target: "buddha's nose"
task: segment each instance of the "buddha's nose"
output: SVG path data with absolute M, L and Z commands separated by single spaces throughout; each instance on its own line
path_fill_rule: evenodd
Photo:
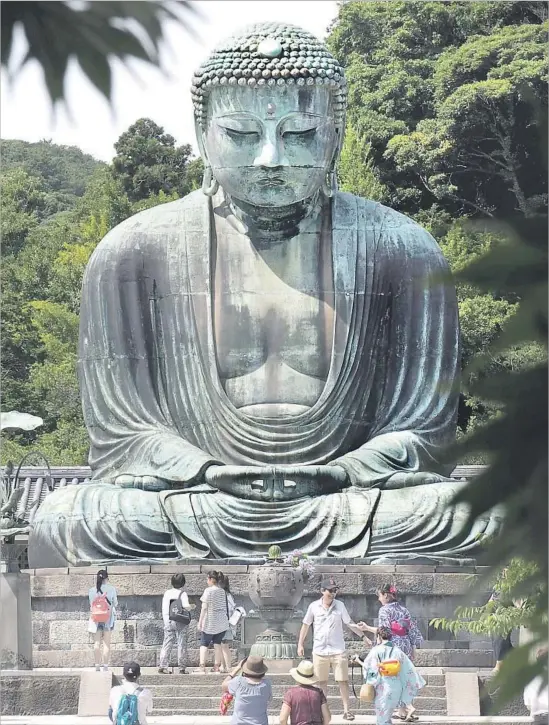
M 259 167 L 266 167 L 270 168 L 283 166 L 287 166 L 288 164 L 287 160 L 285 159 L 284 152 L 277 140 L 270 137 L 267 137 L 254 161 L 254 166 Z

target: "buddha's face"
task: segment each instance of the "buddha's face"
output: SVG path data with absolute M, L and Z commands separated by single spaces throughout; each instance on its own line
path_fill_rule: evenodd
M 212 89 L 208 97 L 208 112 L 206 128 L 202 135 L 203 151 L 217 181 L 231 197 L 255 206 L 270 207 L 284 206 L 310 198 L 319 190 L 336 154 L 339 138 L 332 109 L 332 95 L 327 87 L 269 86 L 251 88 L 246 86 L 221 86 Z

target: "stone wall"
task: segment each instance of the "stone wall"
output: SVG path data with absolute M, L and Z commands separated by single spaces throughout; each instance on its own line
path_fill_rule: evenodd
M 17 674 L 2 673 L 1 682 L 2 692 L 0 712 L 2 716 L 7 715 L 29 716 L 42 715 L 73 715 L 77 713 L 80 682 L 80 675 L 75 673 L 70 675 L 57 674 L 44 677 L 33 676 L 31 672 L 18 672 Z
M 403 601 L 416 618 L 426 640 L 418 663 L 422 666 L 490 666 L 489 643 L 464 633 L 457 642 L 446 632 L 433 629 L 428 622 L 435 617 L 451 616 L 470 586 L 474 569 L 420 566 L 377 566 L 326 564 L 317 566 L 317 575 L 308 585 L 299 609 L 304 610 L 309 603 L 319 596 L 320 577 L 331 574 L 341 587 L 341 596 L 355 621 L 363 619 L 373 625 L 379 608 L 375 592 L 378 587 L 387 582 L 395 583 Z M 120 565 L 109 567 L 110 582 L 116 587 L 119 599 L 118 619 L 113 637 L 111 663 L 117 667 L 128 659 L 129 652 L 143 666 L 156 666 L 162 638 L 161 599 L 174 573 L 184 572 L 187 580 L 186 589 L 192 602 L 198 605 L 188 631 L 189 665 L 198 664 L 198 635 L 196 627 L 200 598 L 206 583 L 206 573 L 214 566 L 228 575 L 236 602 L 250 612 L 253 606 L 248 596 L 248 573 L 250 566 L 245 564 L 223 565 L 219 563 L 197 564 L 182 563 L 175 566 L 173 562 L 165 565 Z M 31 570 L 34 667 L 83 667 L 93 665 L 92 645 L 86 626 L 89 614 L 88 589 L 95 584 L 95 567 L 65 569 Z M 250 616 L 239 630 L 236 644 L 244 653 L 263 626 L 261 620 Z M 346 632 L 354 649 L 361 649 L 361 643 L 352 633 Z M 297 632 L 301 621 L 298 615 L 287 627 Z

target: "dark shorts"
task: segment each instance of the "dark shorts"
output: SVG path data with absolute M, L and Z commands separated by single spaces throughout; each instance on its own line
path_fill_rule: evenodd
M 510 634 L 505 637 L 497 636 L 493 639 L 494 649 L 494 653 L 497 661 L 502 661 L 509 653 L 513 648 L 511 641 L 511 636 Z
M 225 635 L 225 632 L 215 634 L 211 634 L 202 632 L 201 637 L 201 646 L 209 647 L 211 645 L 220 645 L 222 642 Z
M 113 630 L 113 627 L 109 627 L 107 623 L 97 623 L 97 632 L 109 632 Z

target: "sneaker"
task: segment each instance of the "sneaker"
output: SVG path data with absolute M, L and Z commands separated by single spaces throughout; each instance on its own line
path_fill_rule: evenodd
M 181 675 L 188 674 L 186 668 L 184 667 L 180 668 L 179 669 L 179 674 Z
M 170 672 L 168 668 L 161 667 L 158 669 L 158 673 L 161 674 L 170 674 Z

